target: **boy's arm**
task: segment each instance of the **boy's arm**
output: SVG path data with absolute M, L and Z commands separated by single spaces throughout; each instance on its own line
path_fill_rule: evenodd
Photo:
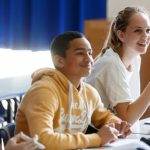
M 113 123 L 115 129 L 116 128 L 119 132 L 120 136 L 125 137 L 130 134 L 131 134 L 131 128 L 130 130 L 131 125 L 125 121 L 123 121 L 119 118 L 113 114 L 108 110 L 107 110 L 104 108 L 102 103 L 101 100 L 99 100 L 97 105 L 96 105 L 97 107 L 94 112 L 92 116 L 92 123 L 94 124 L 96 128 L 100 129 L 101 127 L 105 125 L 109 125 Z
M 95 126 L 95 127 L 99 128 L 106 124 L 113 123 L 121 123 L 121 119 L 116 116 L 113 114 L 108 110 L 104 108 L 99 107 L 99 108 L 96 109 L 93 113 L 92 118 L 92 122 Z
M 93 124 L 94 124 L 96 128 L 99 128 L 106 124 L 113 123 L 121 123 L 121 119 L 116 116 L 110 112 L 110 111 L 105 108 L 103 103 L 102 102 L 99 94 L 97 90 L 95 89 L 91 89 L 92 93 L 92 94 L 90 92 L 91 97 L 92 95 L 93 102 L 93 112 L 91 120 Z

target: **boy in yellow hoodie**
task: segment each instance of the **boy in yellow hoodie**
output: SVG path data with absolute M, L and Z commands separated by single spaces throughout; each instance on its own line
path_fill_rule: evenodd
M 93 87 L 88 84 L 83 82 L 83 77 L 86 77 L 91 71 L 93 61 L 92 54 L 92 49 L 90 44 L 83 34 L 73 31 L 69 31 L 59 35 L 52 41 L 51 46 L 51 52 L 54 65 L 56 69 L 48 69 L 38 72 L 34 73 L 31 87 L 24 97 L 23 101 L 21 103 L 16 116 L 16 131 L 17 133 L 21 131 L 30 136 L 34 136 L 36 133 L 39 137 L 39 141 L 44 144 L 47 150 L 66 149 L 74 149 L 92 147 L 100 147 L 100 146 L 113 141 L 117 139 L 119 135 L 125 136 L 130 133 L 130 125 L 126 122 L 122 121 L 104 108 L 99 95 L 97 91 Z M 85 134 L 87 127 L 91 122 L 95 127 L 99 129 L 97 133 Z

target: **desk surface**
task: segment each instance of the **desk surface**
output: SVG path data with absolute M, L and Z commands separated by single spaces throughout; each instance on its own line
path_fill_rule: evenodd
M 30 87 L 31 81 L 30 74 L 26 75 L 28 74 L 24 75 L 17 76 L 11 77 L 9 77 L 1 79 L 0 80 L 0 100 L 2 99 L 6 99 L 13 96 L 17 95 L 21 95 L 26 92 L 29 87 Z
M 8 50 L 3 50 L 5 51 L 0 51 L 0 95 L 0 99 L 1 99 L 24 93 L 27 91 L 30 86 L 31 82 L 31 76 L 32 72 L 33 72 L 39 68 L 46 67 L 54 67 L 52 61 L 49 51 L 40 51 L 36 52 L 21 50 L 22 51 Z
M 144 143 L 140 141 L 140 139 L 141 137 L 150 138 L 150 125 L 144 123 L 146 122 L 150 123 L 150 118 L 148 118 L 146 119 L 140 120 L 140 132 L 138 133 L 134 133 L 130 135 L 125 139 L 119 139 L 116 141 L 110 144 L 107 144 L 106 146 L 99 148 L 90 148 L 85 150 L 136 150 L 136 148 L 140 147 L 146 150 L 150 150 L 150 147 Z

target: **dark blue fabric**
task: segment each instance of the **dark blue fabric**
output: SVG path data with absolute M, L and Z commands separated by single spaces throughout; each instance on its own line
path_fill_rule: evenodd
M 49 49 L 49 44 L 53 37 L 58 34 L 68 30 L 72 30 L 83 31 L 84 24 L 84 20 L 91 19 L 99 19 L 106 18 L 106 0 L 0 0 L 0 47 L 15 49 L 25 49 L 40 50 Z

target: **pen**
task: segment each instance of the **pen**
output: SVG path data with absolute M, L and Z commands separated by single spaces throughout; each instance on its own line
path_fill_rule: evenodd
M 140 133 L 136 132 L 132 132 L 131 134 L 135 134 L 144 135 L 150 135 L 150 133 L 144 133 L 140 132 L 142 133 L 138 132 Z
M 4 146 L 4 142 L 2 137 L 1 140 L 1 149 L 4 150 L 5 150 Z
M 145 122 L 144 125 L 150 125 L 150 122 Z
M 23 140 L 28 141 L 34 140 L 34 142 L 38 147 L 40 149 L 45 149 L 45 146 L 37 141 L 27 136 L 21 132 L 20 135 L 20 136 Z

